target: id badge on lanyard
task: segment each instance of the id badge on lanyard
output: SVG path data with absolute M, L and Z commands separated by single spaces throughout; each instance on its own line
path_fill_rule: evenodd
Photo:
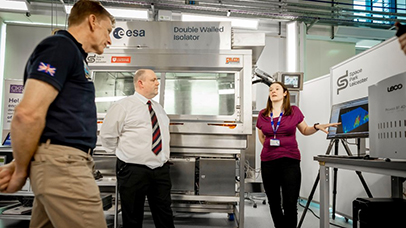
M 281 120 L 283 113 L 282 111 L 279 116 L 276 128 L 275 129 L 273 118 L 273 113 L 271 113 L 271 123 L 274 135 L 274 138 L 270 140 L 270 146 L 280 146 L 280 140 L 278 139 L 276 139 L 276 133 L 280 125 Z

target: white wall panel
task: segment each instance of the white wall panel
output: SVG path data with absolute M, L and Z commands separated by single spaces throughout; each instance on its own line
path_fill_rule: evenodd
M 369 86 L 391 76 L 401 73 L 406 72 L 406 55 L 400 50 L 400 46 L 396 37 L 394 37 L 343 62 L 331 67 L 331 82 L 332 104 L 340 103 L 368 96 L 368 86 Z
M 46 37 L 51 35 L 51 28 L 36 27 L 13 25 L 8 24 L 6 32 L 7 32 L 6 41 L 5 69 L 4 76 L 5 79 L 23 79 L 25 65 L 30 55 L 38 43 Z
M 305 57 L 306 64 L 305 77 L 306 81 L 325 75 L 330 73 L 330 68 L 335 65 L 352 57 L 356 54 L 355 47 L 355 43 L 336 42 L 330 41 L 316 40 L 308 39 L 306 42 L 306 50 Z
M 299 106 L 305 117 L 305 120 L 308 125 L 312 125 L 317 122 L 320 123 L 326 123 L 329 121 L 330 111 L 330 93 L 328 89 L 330 86 L 330 79 L 329 74 L 306 82 L 304 84 L 304 88 L 301 92 Z M 318 172 L 318 163 L 313 160 L 313 157 L 319 154 L 325 154 L 329 142 L 326 138 L 326 134 L 320 131 L 310 136 L 303 136 L 298 130 L 296 135 L 301 155 L 302 181 L 300 196 L 304 198 L 308 197 L 310 193 Z M 313 200 L 318 201 L 319 199 L 319 192 L 316 190 Z

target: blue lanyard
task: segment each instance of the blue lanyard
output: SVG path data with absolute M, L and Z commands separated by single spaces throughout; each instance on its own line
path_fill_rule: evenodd
M 271 123 L 274 135 L 274 140 L 276 137 L 276 133 L 280 125 L 281 120 L 283 113 L 283 112 L 280 113 L 277 124 L 276 128 L 275 128 L 273 119 L 273 115 L 272 111 L 270 115 L 271 117 Z

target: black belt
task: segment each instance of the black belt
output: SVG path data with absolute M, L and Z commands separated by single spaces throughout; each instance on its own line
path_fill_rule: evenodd
M 86 153 L 89 153 L 89 149 L 90 151 L 90 155 L 93 155 L 93 148 L 88 147 L 88 146 L 77 144 L 73 144 L 60 141 L 56 140 L 50 139 L 50 144 L 66 146 L 75 148 L 81 150 Z M 40 142 L 42 143 L 46 143 L 48 139 L 42 139 L 41 137 Z

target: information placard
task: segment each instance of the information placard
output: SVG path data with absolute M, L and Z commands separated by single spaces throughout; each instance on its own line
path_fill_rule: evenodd
M 14 114 L 15 108 L 18 105 L 22 98 L 23 94 L 23 80 L 13 79 L 5 79 L 4 81 L 4 85 L 3 114 L 3 120 L 2 124 L 3 128 L 2 135 L 2 143 L 4 140 L 6 136 L 7 138 L 7 136 L 10 131 L 11 120 L 12 120 Z

